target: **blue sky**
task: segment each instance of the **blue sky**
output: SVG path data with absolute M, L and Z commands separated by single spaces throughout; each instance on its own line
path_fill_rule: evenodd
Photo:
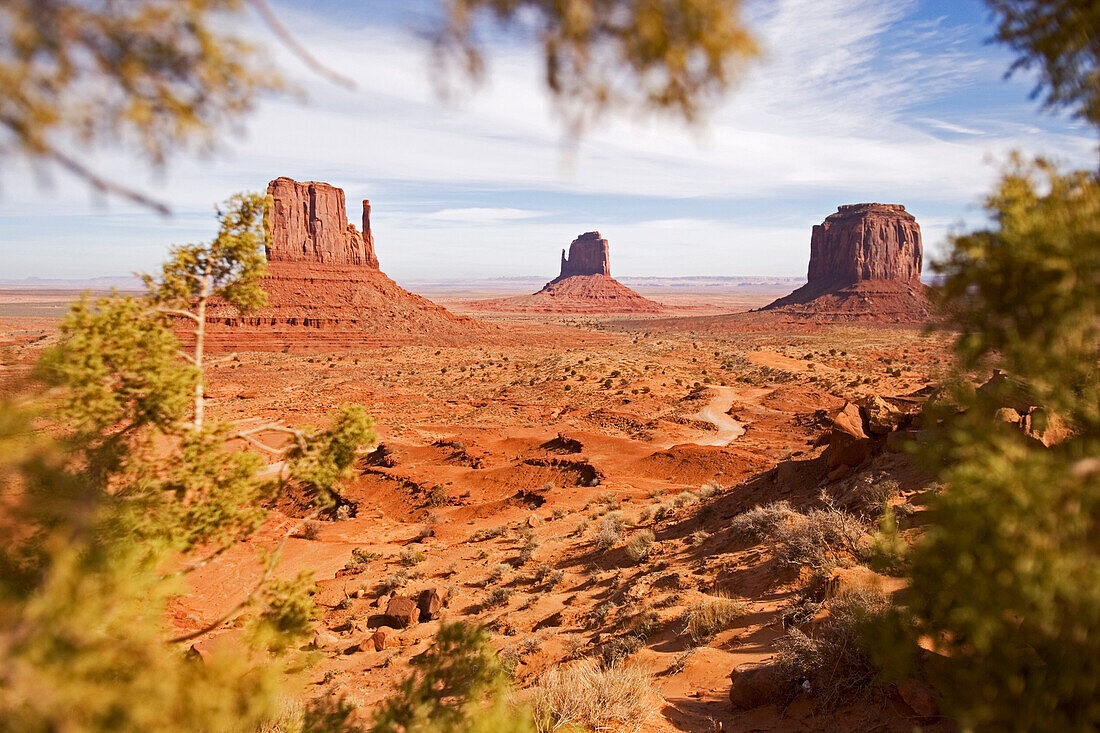
M 1094 166 L 1095 139 L 1084 125 L 1042 112 L 1028 96 L 1033 81 L 1022 75 L 1005 82 L 1010 52 L 986 42 L 993 30 L 982 2 L 970 0 L 748 0 L 748 12 L 766 55 L 698 130 L 664 120 L 607 119 L 571 150 L 542 86 L 538 50 L 512 39 L 491 42 L 487 83 L 444 105 L 434 91 L 430 50 L 417 32 L 431 22 L 431 0 L 353 3 L 322 0 L 275 3 L 288 26 L 321 60 L 356 80 L 355 90 L 341 89 L 312 74 L 256 24 L 248 30 L 264 41 L 273 60 L 308 93 L 305 98 L 267 99 L 209 159 L 176 159 L 161 173 L 111 150 L 93 158 L 100 170 L 171 204 L 174 214 L 166 219 L 117 200 L 104 200 L 59 172 L 47 177 L 18 163 L 0 174 L 0 279 L 113 276 L 156 267 L 168 245 L 210 237 L 213 204 L 238 190 L 260 190 L 276 176 L 326 181 L 346 189 L 354 222 L 359 199 L 371 198 L 377 252 L 384 270 L 397 280 L 556 275 L 560 249 L 579 233 L 597 228 L 611 242 L 612 274 L 627 276 L 746 275 L 805 275 L 810 229 L 841 204 L 868 201 L 903 203 L 921 222 L 927 252 L 935 256 L 950 229 L 981 224 L 980 202 L 1009 150 L 1046 154 L 1068 165 Z

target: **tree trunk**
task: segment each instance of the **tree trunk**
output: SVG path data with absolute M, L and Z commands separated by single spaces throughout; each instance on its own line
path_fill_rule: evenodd
M 195 333 L 194 363 L 199 373 L 194 392 L 194 428 L 198 431 L 202 431 L 204 418 L 204 373 L 203 368 L 206 306 L 210 293 L 211 267 L 208 261 L 204 274 L 201 291 L 197 306 L 197 312 L 198 320 Z

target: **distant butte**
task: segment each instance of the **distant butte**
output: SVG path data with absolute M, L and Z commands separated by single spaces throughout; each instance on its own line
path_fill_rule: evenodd
M 920 281 L 923 253 L 920 228 L 914 217 L 900 204 L 863 203 L 841 206 L 812 231 L 807 284 L 788 295 L 773 302 L 763 309 L 818 320 L 868 320 L 888 322 L 918 322 L 926 320 L 930 313 L 926 287 Z
M 343 190 L 322 182 L 298 182 L 282 176 L 269 183 L 270 208 L 266 216 L 271 241 L 266 250 L 267 274 L 260 283 L 269 298 L 266 306 L 245 316 L 227 303 L 211 303 L 207 311 L 207 342 L 214 349 L 269 350 L 284 349 L 305 350 L 418 344 L 447 345 L 468 343 L 495 329 L 468 317 L 460 317 L 422 297 L 404 290 L 380 270 L 370 225 L 370 202 L 363 200 L 362 231 L 348 223 Z
M 666 310 L 661 304 L 647 299 L 611 277 L 610 273 L 608 241 L 600 236 L 600 232 L 592 231 L 578 236 L 562 254 L 560 274 L 535 294 L 480 302 L 470 304 L 479 309 L 506 312 L 583 313 L 657 313 Z

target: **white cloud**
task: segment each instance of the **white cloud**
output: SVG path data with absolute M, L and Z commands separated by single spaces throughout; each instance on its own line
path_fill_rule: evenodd
M 489 223 L 533 218 L 544 216 L 546 212 L 510 208 L 466 207 L 468 208 L 454 208 L 440 210 L 423 215 L 423 219 L 451 222 L 480 223 Z

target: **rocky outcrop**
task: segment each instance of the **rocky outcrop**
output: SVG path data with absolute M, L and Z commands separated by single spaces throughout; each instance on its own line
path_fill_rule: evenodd
M 292 350 L 302 351 L 418 344 L 457 345 L 501 333 L 500 329 L 454 314 L 422 297 L 404 290 L 379 270 L 370 223 L 370 202 L 363 200 L 362 232 L 347 222 L 344 191 L 328 184 L 277 178 L 268 185 L 271 206 L 265 218 L 269 236 L 267 273 L 260 284 L 267 293 L 267 305 L 245 315 L 226 302 L 211 302 L 207 310 L 207 345 L 214 350 Z
M 838 322 L 869 321 L 899 323 L 913 323 L 926 321 L 931 313 L 925 287 L 920 281 L 923 253 L 920 229 L 914 217 L 900 204 L 865 203 L 839 206 L 838 211 L 813 228 L 810 247 L 811 251 L 806 285 L 766 306 L 763 311 L 777 310 L 799 319 Z
M 609 245 L 606 239 L 601 238 L 598 230 L 582 234 L 571 243 L 567 255 L 565 250 L 562 251 L 561 268 L 557 281 L 574 276 L 599 275 L 610 276 L 609 257 Z
M 807 284 L 822 287 L 840 287 L 870 280 L 888 280 L 907 285 L 919 284 L 923 255 L 920 228 L 914 217 L 900 204 L 865 203 L 839 206 L 837 212 L 826 218 L 822 224 L 813 226 Z
M 267 193 L 271 200 L 267 223 L 270 228 L 271 240 L 267 250 L 268 262 L 306 262 L 310 263 L 361 266 L 379 268 L 370 227 L 370 205 L 368 200 L 363 200 L 362 233 L 353 225 L 348 223 L 343 190 L 326 183 L 314 182 L 298 182 L 286 177 L 281 177 L 269 183 Z

